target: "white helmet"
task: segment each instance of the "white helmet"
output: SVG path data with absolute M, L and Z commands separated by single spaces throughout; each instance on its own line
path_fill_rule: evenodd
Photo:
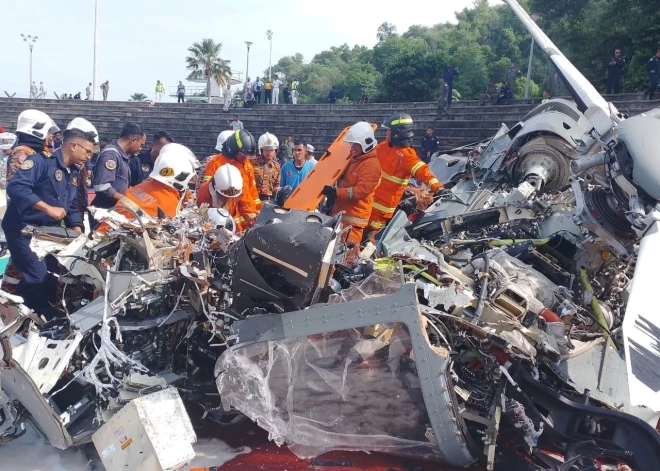
M 24 133 L 45 141 L 48 134 L 53 134 L 60 131 L 60 130 L 55 123 L 47 114 L 37 110 L 30 109 L 22 112 L 19 116 L 17 122 L 16 132 Z
M 170 152 L 176 152 L 177 155 L 184 156 L 189 160 L 195 171 L 201 167 L 201 163 L 190 149 L 183 145 L 178 143 L 168 143 L 162 147 L 160 151 L 159 156 L 165 153 Z
M 261 135 L 258 141 L 258 149 L 260 155 L 262 149 L 273 150 L 279 150 L 279 142 L 275 135 L 267 132 L 265 134 Z
M 227 210 L 223 208 L 208 208 L 208 216 L 210 221 L 213 225 L 215 229 L 224 229 L 234 234 L 236 231 L 236 224 L 234 220 Z
M 366 122 L 358 122 L 351 127 L 344 138 L 344 142 L 360 144 L 362 149 L 363 153 L 367 153 L 374 149 L 377 144 L 374 134 L 374 132 L 370 124 Z
M 193 164 L 194 154 L 184 146 L 177 144 L 169 144 L 164 146 L 154 164 L 154 168 L 150 174 L 151 178 L 173 188 L 179 191 L 185 191 L 190 181 L 195 174 L 195 168 Z M 165 148 L 175 145 L 179 147 L 167 149 Z
M 88 120 L 80 117 L 76 117 L 69 123 L 66 129 L 69 130 L 73 129 L 77 129 L 83 132 L 88 133 L 94 133 L 94 143 L 99 145 L 99 138 L 97 130 L 95 126 L 91 124 Z
M 5 132 L 0 134 L 0 150 L 7 150 L 11 149 L 14 145 L 17 139 L 17 137 L 14 133 Z
M 217 143 L 215 149 L 220 152 L 222 152 L 222 146 L 227 139 L 233 134 L 233 130 L 227 130 L 220 133 L 217 138 Z
M 221 195 L 230 198 L 234 198 L 240 196 L 243 190 L 243 179 L 240 171 L 234 166 L 230 164 L 225 164 L 218 168 L 215 173 L 213 179 L 213 189 Z

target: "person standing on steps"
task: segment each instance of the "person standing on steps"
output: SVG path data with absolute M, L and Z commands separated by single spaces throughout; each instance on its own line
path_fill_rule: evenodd
M 224 93 L 224 108 L 223 106 L 224 111 L 228 111 L 229 108 L 231 104 L 232 98 L 231 82 L 228 82 Z
M 339 94 L 336 89 L 334 85 L 331 88 L 331 89 L 328 96 L 328 102 L 331 104 L 335 104 L 337 100 Z
M 516 88 L 516 82 L 517 78 L 523 76 L 522 71 L 517 68 L 515 63 L 511 63 L 508 71 L 506 75 L 506 83 L 510 91 L 511 95 L 515 92 Z M 511 96 L 509 99 L 509 100 L 513 97 Z
M 446 105 L 447 108 L 451 108 L 453 96 L 454 80 L 460 75 L 458 70 L 455 69 L 452 64 L 447 64 L 446 68 L 443 75 L 444 80 L 448 87 L 448 91 Z
M 37 83 L 33 81 L 30 88 L 30 98 L 32 99 L 36 99 L 38 96 L 38 88 L 36 84 Z
M 291 85 L 290 89 L 291 93 L 291 103 L 295 105 L 297 102 L 298 97 L 299 93 L 299 82 L 295 79 L 291 81 Z
M 608 94 L 612 93 L 619 94 L 621 87 L 621 80 L 624 67 L 626 64 L 626 60 L 621 55 L 621 49 L 616 49 L 613 56 L 608 63 L 606 93 Z
M 264 84 L 258 76 L 256 80 L 254 83 L 254 96 L 257 104 L 261 104 L 261 97 Z
M 179 81 L 179 83 L 177 87 L 177 102 L 180 103 L 184 103 L 185 101 L 185 87 L 182 83 L 182 81 Z
M 449 119 L 452 119 L 448 108 L 448 104 L 450 95 L 450 89 L 443 76 L 439 78 L 439 96 L 437 112 L 436 119 L 440 121 L 444 115 Z
M 293 151 L 294 145 L 292 141 L 292 136 L 288 136 L 281 145 L 280 148 L 280 164 L 281 166 L 285 163 L 290 161 L 293 157 Z
M 656 52 L 655 56 L 651 57 L 647 63 L 646 62 L 646 67 L 649 75 L 650 87 L 645 95 L 649 95 L 649 100 L 654 100 L 656 91 L 660 82 L 660 48 L 658 48 Z
M 47 94 L 47 90 L 43 82 L 40 82 L 39 92 L 37 96 L 37 98 L 45 99 Z
M 233 121 L 229 122 L 229 125 L 233 131 L 241 130 L 244 129 L 243 123 L 240 121 L 238 115 L 233 115 Z
M 107 101 L 107 99 L 109 91 L 109 80 L 106 80 L 100 87 L 102 91 L 103 99 L 103 101 Z
M 273 87 L 273 104 L 279 104 L 279 89 L 282 84 L 281 79 L 280 81 L 277 75 L 276 75 L 273 82 L 272 81 Z
M 160 81 L 161 80 L 157 80 L 157 83 L 155 87 L 155 101 L 157 102 L 161 102 L 164 92 L 165 91 L 164 86 Z
M 264 103 L 267 104 L 272 104 L 273 87 L 273 83 L 271 82 L 270 78 L 267 78 L 264 86 L 265 94 L 265 98 Z
M 283 92 L 284 103 L 287 104 L 291 104 L 291 92 L 288 86 L 289 85 L 285 85 Z
M 91 86 L 92 88 L 92 83 L 89 83 L 87 87 L 86 88 L 86 99 L 87 101 L 91 100 L 92 91 Z

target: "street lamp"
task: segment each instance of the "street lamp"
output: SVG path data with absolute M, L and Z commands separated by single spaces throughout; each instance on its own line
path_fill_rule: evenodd
M 272 60 L 272 44 L 273 32 L 272 30 L 268 30 L 266 34 L 267 34 L 267 37 L 270 42 L 270 46 L 269 65 L 269 79 L 271 79 L 271 74 L 272 66 L 271 68 Z
M 533 57 L 534 51 L 535 41 L 532 36 L 531 43 L 529 59 L 527 76 L 526 81 L 524 98 L 527 99 L 529 98 L 529 91 L 531 78 Z M 536 23 L 541 16 L 541 14 L 537 13 L 531 13 L 531 19 Z
M 249 56 L 250 48 L 253 43 L 254 42 L 249 41 L 245 41 L 245 43 L 247 46 L 247 56 L 246 75 L 246 80 L 248 80 L 249 76 Z
M 30 98 L 36 98 L 31 95 L 31 88 L 33 80 L 33 73 L 32 60 L 33 48 L 38 38 L 37 36 L 32 37 L 31 35 L 25 35 L 21 33 L 20 35 L 23 39 L 29 46 L 29 82 Z
M 94 40 L 93 63 L 93 70 L 92 93 L 92 100 L 96 100 L 97 80 L 97 61 L 98 39 L 98 0 L 95 0 L 95 7 L 94 30 Z

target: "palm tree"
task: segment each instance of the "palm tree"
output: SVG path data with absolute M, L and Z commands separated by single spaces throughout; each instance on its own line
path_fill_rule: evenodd
M 205 79 L 207 83 L 207 89 L 206 94 L 209 104 L 211 101 L 211 78 L 215 79 L 219 86 L 224 86 L 231 79 L 231 70 L 229 64 L 230 60 L 223 60 L 220 56 L 220 52 L 222 48 L 222 43 L 216 43 L 213 39 L 205 38 L 201 43 L 197 42 L 192 45 L 188 50 L 191 54 L 186 57 L 187 69 L 192 71 L 187 79 L 192 80 Z
M 148 98 L 145 94 L 141 93 L 135 93 L 131 95 L 130 100 L 130 101 L 134 101 L 139 102 L 148 100 Z

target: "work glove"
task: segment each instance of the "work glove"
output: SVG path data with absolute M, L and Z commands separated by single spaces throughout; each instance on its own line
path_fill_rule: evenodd
M 335 200 L 336 198 L 337 192 L 335 188 L 331 186 L 325 185 L 321 193 L 330 199 Z
M 436 198 L 440 197 L 445 198 L 452 198 L 452 191 L 444 187 L 440 187 L 434 194 Z

